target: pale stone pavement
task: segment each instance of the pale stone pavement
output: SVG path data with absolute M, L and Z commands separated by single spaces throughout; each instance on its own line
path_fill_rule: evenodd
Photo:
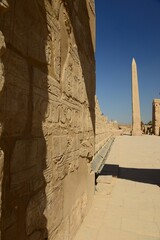
M 160 187 L 157 185 L 150 184 L 107 176 L 101 176 L 98 181 L 96 188 L 94 199 L 90 212 L 84 220 L 74 240 L 160 240 Z M 152 136 L 141 136 L 137 137 L 125 136 L 117 137 L 113 145 L 107 160 L 107 164 L 116 164 L 123 168 L 137 168 L 144 171 L 144 182 L 145 180 L 145 170 L 148 169 L 152 170 L 154 175 L 155 169 L 160 169 L 160 137 Z

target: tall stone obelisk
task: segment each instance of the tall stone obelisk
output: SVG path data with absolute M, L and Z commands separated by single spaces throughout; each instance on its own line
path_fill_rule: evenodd
M 134 58 L 133 57 L 132 64 L 132 135 L 136 136 L 141 135 L 142 135 L 141 127 L 141 123 L 140 108 L 139 94 L 138 81 L 137 66 Z

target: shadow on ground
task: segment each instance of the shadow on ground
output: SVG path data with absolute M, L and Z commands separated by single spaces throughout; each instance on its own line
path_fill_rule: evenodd
M 102 169 L 99 175 L 110 175 L 123 179 L 125 179 L 140 182 L 144 183 L 155 184 L 159 186 L 160 186 L 160 169 L 147 169 L 129 168 L 119 167 L 119 165 L 107 164 L 105 164 Z

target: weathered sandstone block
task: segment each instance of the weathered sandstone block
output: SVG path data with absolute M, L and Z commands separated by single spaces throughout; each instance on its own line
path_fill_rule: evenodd
M 95 63 L 94 59 L 95 37 L 95 13 L 93 0 L 39 0 L 31 1 L 1 0 L 0 5 L 0 161 L 0 178 L 2 199 L 1 228 L 2 240 L 42 240 L 46 239 L 53 240 L 68 240 L 72 239 L 88 210 L 91 203 L 94 190 L 94 176 L 90 168 L 90 163 L 94 154 L 95 114 Z
M 109 122 L 107 118 L 101 111 L 99 103 L 97 97 L 95 97 L 95 115 L 96 121 L 95 119 L 96 124 L 95 133 L 95 153 L 97 153 L 102 146 L 106 143 L 107 139 L 109 139 L 111 136 L 119 134 L 118 133 L 118 123 L 116 122 Z
M 158 137 L 160 134 L 160 99 L 155 99 L 153 100 L 152 109 L 152 122 L 153 134 L 157 135 Z

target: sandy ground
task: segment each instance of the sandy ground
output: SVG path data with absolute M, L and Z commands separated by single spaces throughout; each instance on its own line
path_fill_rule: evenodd
M 95 194 L 93 203 L 89 213 L 83 222 L 74 240 L 160 240 L 160 186 L 151 183 L 156 174 L 160 180 L 160 137 L 152 136 L 141 136 L 139 137 L 123 136 L 116 138 L 106 162 L 107 166 L 114 165 L 118 166 L 119 171 L 118 178 L 110 176 L 100 176 L 98 179 L 98 183 L 96 186 Z
M 139 168 L 160 169 L 160 137 L 156 136 L 146 135 L 142 135 L 144 136 L 127 136 L 117 137 L 112 147 L 111 153 L 110 153 L 108 158 L 107 161 L 108 164 L 117 164 L 121 166 L 122 167 Z

